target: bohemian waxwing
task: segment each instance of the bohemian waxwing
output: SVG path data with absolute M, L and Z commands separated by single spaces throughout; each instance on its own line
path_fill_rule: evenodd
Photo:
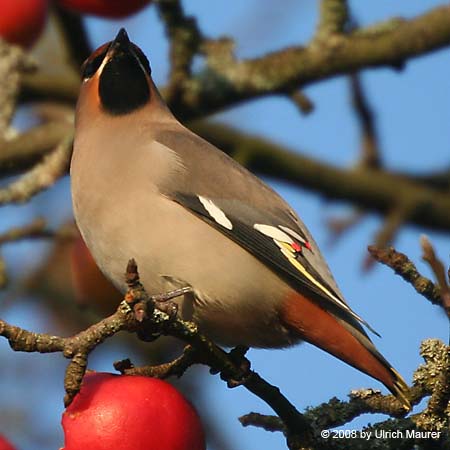
M 362 327 L 365 323 L 346 303 L 309 231 L 288 204 L 269 187 L 228 156 L 183 126 L 167 108 L 152 80 L 149 62 L 141 50 L 129 40 L 123 28 L 113 41 L 102 46 L 93 53 L 83 66 L 83 80 L 77 106 L 75 143 L 71 166 L 71 179 L 74 214 L 82 236 L 101 270 L 123 293 L 126 289 L 123 272 L 130 257 L 137 261 L 143 286 L 152 294 L 188 286 L 194 293 L 179 300 L 179 313 L 182 318 L 196 322 L 203 333 L 220 344 L 280 348 L 307 341 L 380 381 L 409 409 L 410 405 L 405 395 L 408 389 L 401 376 L 377 350 Z

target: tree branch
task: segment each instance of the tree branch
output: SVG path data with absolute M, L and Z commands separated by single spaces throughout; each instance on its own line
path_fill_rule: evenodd
M 239 103 L 243 101 L 275 93 L 285 93 L 314 82 L 339 75 L 354 72 L 368 67 L 399 66 L 407 59 L 447 46 L 450 42 L 450 6 L 444 6 L 432 10 L 414 19 L 396 22 L 394 27 L 387 27 L 382 23 L 375 29 L 359 29 L 348 35 L 333 35 L 328 39 L 321 39 L 319 46 L 315 40 L 305 47 L 296 46 L 271 53 L 261 58 L 238 61 L 234 58 L 230 47 L 228 49 L 213 44 L 207 52 L 209 68 L 192 79 L 187 85 L 181 101 L 170 105 L 177 115 L 189 119 L 206 115 Z
M 350 83 L 353 106 L 359 122 L 361 131 L 361 156 L 359 164 L 364 167 L 377 168 L 381 168 L 381 159 L 378 134 L 376 128 L 375 115 L 364 90 L 361 78 L 358 74 L 352 74 L 350 77 Z
M 38 70 L 35 74 L 23 76 L 21 80 L 21 89 L 19 99 L 19 101 L 24 102 L 49 100 L 66 103 L 74 105 L 78 97 L 80 86 L 80 82 L 72 78 L 46 74 Z
M 345 169 L 331 166 L 294 152 L 261 138 L 253 137 L 228 126 L 206 122 L 196 122 L 190 126 L 196 132 L 235 158 L 241 160 L 240 156 L 245 154 L 244 161 L 248 168 L 263 175 L 287 181 L 304 188 L 315 190 L 328 198 L 348 201 L 362 208 L 388 215 L 396 208 L 407 208 L 408 213 L 401 219 L 406 223 L 411 223 L 438 230 L 450 231 L 450 199 L 445 192 L 409 178 L 406 174 L 392 173 L 364 168 L 354 169 Z M 67 134 L 69 126 L 65 123 L 50 123 L 35 128 L 8 142 L 0 144 L 0 174 L 27 168 Z M 410 199 L 415 199 L 411 205 Z
M 6 271 L 6 264 L 2 256 L 0 254 L 0 289 L 1 289 L 5 288 L 8 282 L 8 277 Z
M 165 26 L 170 45 L 170 57 L 171 67 L 168 85 L 165 90 L 166 101 L 170 103 L 179 101 L 179 96 L 182 91 L 183 84 L 190 78 L 192 61 L 203 39 L 202 35 L 197 25 L 195 18 L 185 16 L 180 0 L 163 0 L 156 3 L 161 18 Z
M 422 259 L 428 263 L 434 274 L 439 287 L 442 301 L 442 305 L 448 316 L 450 319 L 450 288 L 449 284 L 447 280 L 446 272 L 443 264 L 437 257 L 433 247 L 430 241 L 426 236 L 421 236 L 421 245 L 423 253 Z
M 403 199 L 403 203 L 398 205 L 394 204 L 385 216 L 381 226 L 374 236 L 374 246 L 378 248 L 384 248 L 393 242 L 396 235 L 404 224 L 408 221 L 410 216 L 417 208 L 416 200 L 413 196 Z M 371 269 L 375 260 L 368 255 L 367 256 L 363 268 L 367 270 Z
M 12 228 L 0 235 L 0 246 L 7 243 L 10 243 L 28 239 L 49 239 L 72 240 L 79 236 L 76 226 L 73 224 L 67 224 L 62 226 L 56 230 L 49 229 L 46 222 L 43 218 L 36 218 L 30 223 L 20 227 Z
M 33 128 L 9 140 L 0 140 L 0 177 L 17 173 L 30 168 L 44 156 L 57 146 L 73 129 L 73 124 L 62 122 L 50 122 Z
M 420 274 L 412 261 L 404 254 L 397 251 L 393 248 L 381 249 L 374 246 L 369 246 L 368 250 L 372 256 L 374 258 L 379 262 L 388 266 L 394 270 L 396 274 L 400 276 L 406 281 L 413 286 L 417 292 L 429 300 L 432 304 L 437 305 L 442 307 L 442 301 L 440 289 L 430 280 Z
M 179 0 L 161 0 L 158 6 L 170 40 L 172 65 L 169 83 L 163 92 L 175 114 L 186 119 L 209 114 L 244 101 L 272 94 L 288 95 L 304 111 L 311 110 L 311 102 L 298 90 L 313 82 L 370 67 L 401 67 L 406 60 L 450 44 L 450 6 L 442 6 L 411 20 L 392 20 L 372 27 L 345 32 L 348 15 L 346 0 L 322 0 L 319 26 L 314 37 L 306 47 L 298 46 L 281 50 L 256 59 L 236 60 L 230 40 L 205 41 L 194 20 L 185 16 Z M 66 403 L 70 402 L 79 389 L 87 367 L 89 353 L 105 340 L 120 331 L 136 332 L 142 339 L 153 339 L 160 334 L 175 336 L 190 344 L 182 356 L 171 362 L 157 366 L 137 368 L 126 361 L 115 366 L 122 372 L 164 377 L 181 374 L 194 363 L 204 363 L 220 374 L 229 386 L 242 385 L 268 403 L 279 417 L 251 414 L 242 419 L 243 423 L 261 426 L 270 431 L 280 430 L 285 434 L 291 449 L 341 449 L 378 448 L 379 443 L 334 442 L 321 439 L 316 433 L 321 429 L 339 426 L 366 412 L 382 412 L 400 418 L 406 411 L 399 409 L 394 398 L 369 389 L 353 392 L 348 403 L 334 399 L 302 415 L 279 391 L 250 369 L 250 364 L 239 350 L 225 352 L 199 333 L 195 324 L 176 319 L 170 302 L 167 310 L 156 309 L 161 296 L 148 297 L 140 283 L 136 266 L 130 265 L 127 272 L 129 291 L 115 314 L 72 337 L 66 338 L 28 332 L 0 320 L 0 334 L 7 338 L 15 351 L 61 352 L 70 360 L 65 375 Z M 450 200 L 447 192 L 401 175 L 374 170 L 380 161 L 353 170 L 339 169 L 288 151 L 278 146 L 219 125 L 196 125 L 199 132 L 238 159 L 243 159 L 251 169 L 317 190 L 330 198 L 350 200 L 358 206 L 388 215 L 387 227 L 383 229 L 385 241 L 405 221 L 436 229 L 450 230 Z M 49 123 L 0 144 L 0 175 L 34 168 L 0 191 L 0 204 L 26 201 L 34 194 L 49 186 L 66 173 L 72 138 L 71 125 Z M 397 429 L 448 429 L 450 385 L 449 348 L 438 342 L 426 341 L 420 350 L 427 363 L 415 373 L 415 385 L 409 393 L 414 404 L 431 394 L 427 407 L 422 413 L 404 419 L 378 424 L 367 429 L 387 429 L 394 424 Z M 436 274 L 441 289 L 419 274 L 407 257 L 392 250 L 384 253 L 376 251 L 377 258 L 386 262 L 433 302 L 450 308 L 449 290 L 443 266 L 438 269 L 436 256 L 424 247 L 425 256 Z M 55 98 L 73 104 L 78 94 L 78 82 L 36 74 L 23 77 L 21 101 Z M 78 67 L 90 50 L 81 20 L 59 11 L 74 68 Z M 367 154 L 374 161 L 375 134 L 370 111 L 365 104 L 359 85 L 354 85 L 355 101 L 369 142 L 365 142 Z M 0 244 L 24 238 L 53 236 L 43 222 L 34 222 L 28 226 L 11 230 L 0 237 Z M 207 56 L 208 68 L 195 76 L 190 72 L 193 56 L 204 50 Z M 5 116 L 9 123 L 16 97 L 16 91 L 9 98 Z M 5 280 L 3 262 L 0 260 L 0 286 Z M 178 291 L 162 296 L 166 300 L 182 293 Z
M 0 78 L 2 85 L 0 92 L 0 137 L 4 138 L 7 133 L 12 118 L 14 113 L 17 99 L 17 95 L 20 90 L 21 78 L 26 72 L 30 72 L 36 68 L 30 57 L 18 46 L 8 44 L 0 38 Z
M 410 204 L 410 200 L 414 198 L 415 208 L 408 208 L 407 222 L 438 230 L 450 231 L 450 197 L 445 193 L 409 180 L 406 175 L 362 168 L 348 169 L 338 168 L 291 151 L 282 146 L 257 137 L 253 137 L 228 126 L 207 122 L 196 122 L 191 129 L 240 161 L 240 154 L 244 155 L 246 167 L 263 175 L 290 182 L 303 188 L 314 190 L 331 199 L 348 201 L 367 210 L 371 210 L 387 216 L 395 205 Z
M 445 430 L 450 431 L 449 425 L 450 419 L 450 346 L 447 346 L 442 342 L 436 339 L 428 339 L 421 343 L 420 353 L 427 363 L 418 368 L 414 375 L 414 383 L 416 387 L 427 389 L 432 394 L 424 411 L 415 418 L 415 423 L 420 427 L 426 430 Z
M 360 169 L 381 169 L 381 160 L 376 129 L 375 116 L 365 91 L 359 74 L 354 73 L 349 76 L 351 92 L 351 97 L 353 108 L 356 114 L 359 124 L 361 140 L 361 154 L 356 167 Z M 365 217 L 366 213 L 364 209 L 359 207 L 342 217 L 331 218 L 326 221 L 331 235 L 329 241 L 334 243 Z M 392 237 L 395 233 L 386 233 L 386 224 L 381 233 L 382 240 L 386 241 L 383 236 Z M 363 268 L 370 268 L 372 260 L 366 259 Z M 391 231 L 394 228 L 390 227 Z
M 27 172 L 11 183 L 4 188 L 0 189 L 0 205 L 14 203 L 23 203 L 39 192 L 53 185 L 55 181 L 66 174 L 69 164 L 72 148 L 73 132 L 69 132 L 66 136 L 52 152 L 45 156 L 43 160 L 34 166 Z
M 299 90 L 295 90 L 287 97 L 290 99 L 303 115 L 307 115 L 314 111 L 315 106 L 311 99 L 307 97 L 305 93 Z
M 319 13 L 320 20 L 317 29 L 315 39 L 319 41 L 329 38 L 330 35 L 343 33 L 346 24 L 348 20 L 348 6 L 346 0 L 321 0 L 320 5 L 320 15 Z
M 271 53 L 261 58 L 236 61 L 227 42 L 216 42 L 204 49 L 208 56 L 209 68 L 189 79 L 183 86 L 182 93 L 168 104 L 176 115 L 186 120 L 207 115 L 237 104 L 243 101 L 273 94 L 290 94 L 300 87 L 321 80 L 371 67 L 401 66 L 406 60 L 419 56 L 449 45 L 450 41 L 450 6 L 440 6 L 414 19 L 390 21 L 363 29 L 359 29 L 347 35 L 332 35 L 330 39 L 320 40 L 320 45 L 313 40 L 307 47 L 297 46 Z M 48 98 L 64 101 L 74 102 L 78 94 L 78 83 L 68 80 L 36 74 L 22 79 L 22 100 Z
M 183 355 L 171 363 L 159 366 L 151 374 L 164 373 L 177 375 L 184 372 L 192 363 L 200 362 L 209 366 L 231 385 L 242 385 L 268 403 L 278 415 L 279 419 L 252 415 L 242 420 L 247 423 L 263 426 L 267 429 L 284 431 L 290 450 L 308 449 L 315 450 L 331 448 L 342 449 L 320 435 L 320 431 L 346 423 L 364 412 L 383 412 L 395 417 L 401 417 L 407 412 L 398 406 L 392 395 L 384 396 L 370 389 L 352 392 L 350 401 L 346 403 L 333 399 L 328 403 L 308 411 L 305 415 L 299 413 L 296 409 L 280 392 L 278 388 L 269 384 L 251 369 L 241 350 L 235 349 L 228 354 L 199 333 L 195 324 L 178 319 L 170 304 L 163 303 L 166 309 L 173 311 L 175 315 L 170 315 L 154 306 L 187 292 L 187 288 L 149 297 L 140 283 L 136 265 L 130 260 L 127 270 L 128 290 L 124 300 L 114 314 L 72 337 L 66 338 L 27 331 L 0 320 L 0 335 L 7 338 L 12 348 L 17 351 L 49 353 L 62 352 L 65 357 L 71 360 L 66 370 L 65 383 L 66 392 L 65 403 L 69 404 L 79 390 L 88 362 L 88 357 L 92 350 L 107 339 L 120 331 L 136 332 L 144 338 L 154 338 L 161 334 L 173 336 L 181 339 L 190 345 Z M 415 384 L 410 393 L 411 401 L 416 405 L 426 395 L 432 394 L 428 407 L 423 413 L 412 417 L 405 423 L 410 429 L 426 425 L 429 430 L 439 420 L 443 428 L 446 423 L 439 414 L 448 397 L 448 381 L 447 376 L 449 369 L 448 348 L 436 339 L 423 342 L 421 353 L 427 363 L 415 373 Z M 115 367 L 124 372 L 146 374 L 136 369 L 127 362 Z M 385 422 L 374 426 L 384 429 L 389 425 Z M 390 421 L 391 426 L 394 422 L 399 429 L 401 422 Z M 346 449 L 360 449 L 352 444 Z
M 327 402 L 312 408 L 308 408 L 304 415 L 313 426 L 316 431 L 325 430 L 325 434 L 316 436 L 313 446 L 314 450 L 396 450 L 401 449 L 408 450 L 418 443 L 420 449 L 448 448 L 449 443 L 446 431 L 448 427 L 448 414 L 443 410 L 448 404 L 448 396 L 450 391 L 448 387 L 448 372 L 450 368 L 448 353 L 450 348 L 445 346 L 441 341 L 434 339 L 427 339 L 421 345 L 420 353 L 426 362 L 416 370 L 414 377 L 414 385 L 410 390 L 409 396 L 413 404 L 417 405 L 426 397 L 431 396 L 424 411 L 402 419 L 401 411 L 395 409 L 395 403 L 388 403 L 392 396 L 383 396 L 377 392 L 369 389 L 352 392 L 349 396 L 350 400 L 345 402 L 334 398 Z M 366 439 L 361 439 L 359 433 L 351 438 L 336 439 L 332 429 L 350 423 L 353 419 L 367 413 L 383 413 L 397 418 L 366 426 L 363 430 L 366 434 Z M 277 431 L 285 433 L 285 427 L 278 417 L 263 415 L 253 412 L 238 418 L 244 426 L 256 426 L 272 432 Z M 407 429 L 411 433 L 425 430 L 434 431 L 438 437 L 427 439 L 421 437 L 415 438 L 407 435 Z M 382 434 L 390 431 L 400 432 L 395 439 L 388 436 L 384 439 Z M 383 432 L 378 437 L 374 436 L 377 430 Z M 438 405 L 435 412 L 433 409 L 436 404 Z
M 288 431 L 289 448 L 299 448 L 301 442 L 309 442 L 310 425 L 291 403 L 283 396 L 278 388 L 269 384 L 255 372 L 249 369 L 248 361 L 233 352 L 227 353 L 199 333 L 197 327 L 194 323 L 184 321 L 155 308 L 155 304 L 161 301 L 166 301 L 186 291 L 180 290 L 165 294 L 149 297 L 140 283 L 135 263 L 131 260 L 127 268 L 127 277 L 128 291 L 124 300 L 114 314 L 72 337 L 66 338 L 39 333 L 33 333 L 11 325 L 0 319 L 0 336 L 7 338 L 12 348 L 17 351 L 48 353 L 53 352 L 62 352 L 65 357 L 71 360 L 66 370 L 65 383 L 66 392 L 65 405 L 69 404 L 79 390 L 87 365 L 88 357 L 91 351 L 108 338 L 121 331 L 137 332 L 142 337 L 156 336 L 160 334 L 174 336 L 190 344 L 201 357 L 201 361 L 209 365 L 214 371 L 219 372 L 229 385 L 242 385 L 269 404 L 284 422 Z

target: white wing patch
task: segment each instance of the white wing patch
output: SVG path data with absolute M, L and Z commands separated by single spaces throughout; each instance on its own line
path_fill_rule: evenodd
M 302 243 L 305 244 L 306 242 L 306 240 L 298 234 L 298 233 L 291 229 L 282 225 L 280 225 L 280 228 L 291 236 L 298 240 Z
M 228 219 L 224 212 L 216 205 L 211 200 L 201 196 L 198 196 L 199 201 L 201 202 L 203 206 L 212 218 L 220 225 L 232 231 L 233 227 L 232 222 Z
M 292 238 L 287 234 L 278 228 L 277 227 L 263 224 L 254 224 L 253 228 L 265 235 L 275 240 L 288 243 L 291 244 L 294 242 Z

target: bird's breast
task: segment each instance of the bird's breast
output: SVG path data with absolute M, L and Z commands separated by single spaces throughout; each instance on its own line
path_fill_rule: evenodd
M 121 290 L 125 290 L 124 273 L 128 260 L 133 257 L 137 262 L 142 282 L 149 293 L 158 293 L 187 285 L 193 288 L 195 295 L 193 299 L 188 297 L 180 301 L 180 311 L 185 318 L 195 320 L 208 335 L 223 344 L 232 345 L 238 344 L 264 347 L 283 346 L 290 344 L 289 336 L 278 320 L 278 305 L 288 286 L 253 256 L 229 239 L 175 202 L 161 194 L 146 171 L 141 169 L 149 162 L 138 158 L 131 151 L 120 167 L 102 156 L 95 158 L 87 152 L 78 153 L 76 148 L 71 169 L 74 212 L 79 229 L 96 262 L 108 278 Z

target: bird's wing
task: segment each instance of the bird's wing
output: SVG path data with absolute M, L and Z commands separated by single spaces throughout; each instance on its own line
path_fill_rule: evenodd
M 161 128 L 154 137 L 155 141 L 177 155 L 181 169 L 167 178 L 167 182 L 159 187 L 162 194 L 172 199 L 251 253 L 298 291 L 306 294 L 328 311 L 365 334 L 359 323 L 363 323 L 376 334 L 374 330 L 356 314 L 351 309 L 346 303 L 314 240 L 304 224 L 291 208 L 276 192 L 223 152 L 177 123 L 172 123 Z
M 200 195 L 188 194 L 180 192 L 173 192 L 172 199 L 245 249 L 270 268 L 295 289 L 310 296 L 329 312 L 362 331 L 359 322 L 374 330 L 347 305 L 338 291 L 316 269 L 315 264 L 325 264 L 315 243 L 310 241 L 303 230 L 265 211 L 258 210 L 240 201 L 211 198 Z

